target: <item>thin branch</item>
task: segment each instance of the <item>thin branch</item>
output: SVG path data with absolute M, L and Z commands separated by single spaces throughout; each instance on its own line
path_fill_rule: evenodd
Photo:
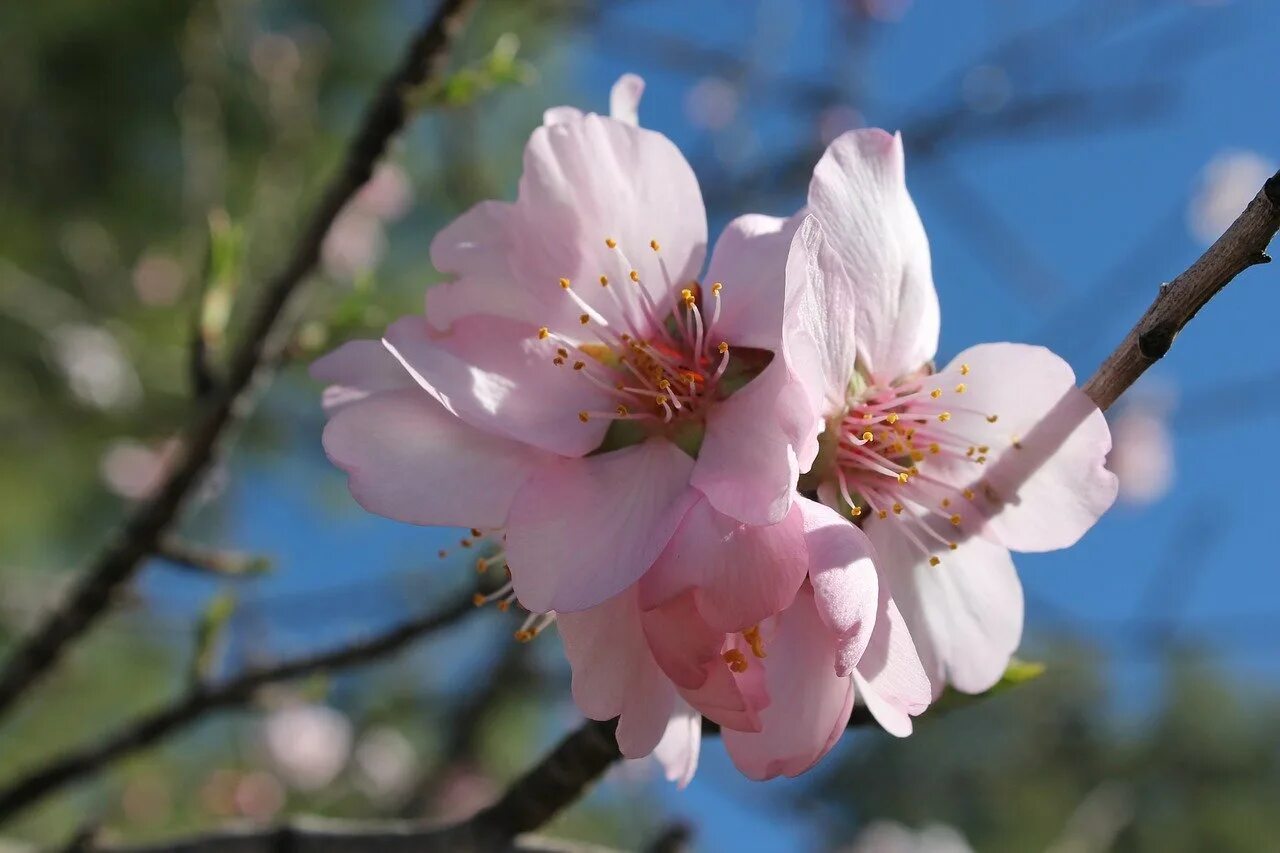
M 452 625 L 475 610 L 469 594 L 433 613 L 411 619 L 369 638 L 267 667 L 252 669 L 231 680 L 216 685 L 196 684 L 171 703 L 131 722 L 94 743 L 73 749 L 0 789 L 0 822 L 58 790 L 84 778 L 123 756 L 131 754 L 170 736 L 213 713 L 245 705 L 264 687 L 316 674 L 344 670 L 384 658 L 402 650 L 413 642 Z
M 1266 183 L 1246 209 L 1214 244 L 1189 268 L 1169 283 L 1162 285 L 1156 298 L 1144 315 L 1083 388 L 1098 406 L 1105 410 L 1151 366 L 1168 352 L 1176 336 L 1204 305 L 1240 273 L 1252 266 L 1270 262 L 1266 249 L 1280 227 L 1280 172 L 1276 172 Z
M 349 148 L 343 166 L 325 192 L 284 269 L 266 284 L 260 301 L 247 324 L 243 340 L 232 355 L 225 379 L 206 399 L 182 440 L 183 454 L 153 497 L 142 503 L 76 583 L 71 592 L 16 649 L 0 673 L 0 713 L 7 709 L 57 662 L 69 643 L 95 623 L 110 605 L 115 590 L 132 577 L 174 521 L 212 463 L 227 433 L 241 422 L 251 409 L 254 388 L 266 382 L 292 333 L 290 304 L 301 283 L 316 268 L 323 239 L 340 211 L 368 179 L 390 141 L 409 119 L 404 99 L 407 91 L 442 73 L 450 44 L 476 0 L 444 0 L 413 39 L 399 68 L 384 81 Z
M 264 557 L 232 551 L 228 551 L 182 539 L 174 536 L 165 536 L 157 546 L 155 556 L 178 568 L 202 574 L 224 577 L 242 577 L 259 575 L 271 570 L 271 561 Z

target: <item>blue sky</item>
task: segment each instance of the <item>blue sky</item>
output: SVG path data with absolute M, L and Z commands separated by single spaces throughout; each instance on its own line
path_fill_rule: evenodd
M 1093 133 L 1066 133 L 1069 122 L 1031 138 L 949 146 L 938 160 L 908 164 L 908 182 L 930 235 L 943 314 L 942 359 L 973 343 L 1015 339 L 1052 346 L 1086 378 L 1139 315 L 1159 285 L 1186 267 L 1202 249 L 1183 223 L 1186 203 L 1205 164 L 1222 149 L 1251 149 L 1280 160 L 1280 120 L 1275 91 L 1280 59 L 1270 42 L 1280 26 L 1280 5 L 1258 0 L 1201 6 L 1175 2 L 1143 24 L 1123 23 L 1140 2 L 1096 3 L 1098 25 L 1115 34 L 1101 45 L 1079 33 L 1028 61 L 1034 74 L 1009 74 L 1012 98 L 1056 80 L 1093 87 L 1166 82 L 1172 95 L 1167 107 L 1153 98 L 1134 110 L 1162 108 L 1156 117 Z M 1183 400 L 1173 414 L 1178 479 L 1168 497 L 1141 511 L 1118 506 L 1073 550 L 1018 558 L 1028 596 L 1028 638 L 1064 627 L 1094 638 L 1113 653 L 1117 706 L 1136 711 L 1160 675 L 1150 646 L 1133 642 L 1132 618 L 1162 618 L 1176 606 L 1180 636 L 1215 653 L 1240 677 L 1274 689 L 1280 674 L 1280 563 L 1271 541 L 1280 461 L 1271 451 L 1280 412 L 1266 387 L 1203 410 L 1196 398 L 1224 383 L 1275 374 L 1280 354 L 1272 324 L 1280 309 L 1280 268 L 1261 267 L 1239 278 L 1192 323 L 1151 377 Z M 348 602 L 332 619 L 289 606 L 311 593 L 368 580 L 383 592 L 398 588 L 386 573 L 428 563 L 454 533 L 411 528 L 364 515 L 345 498 L 341 475 L 319 463 L 316 400 L 302 393 L 272 407 L 275 415 L 311 406 L 288 436 L 297 451 L 287 458 L 241 459 L 226 506 L 231 514 L 224 539 L 239 548 L 277 555 L 278 569 L 257 591 L 299 615 L 270 637 L 281 650 L 312 644 L 336 629 L 370 626 L 405 607 L 403 597 L 380 593 Z M 812 125 L 798 123 L 793 103 L 753 95 L 781 77 L 848 83 L 830 72 L 833 2 L 664 2 L 620 5 L 606 13 L 612 31 L 670 32 L 757 62 L 736 132 L 745 151 L 785 151 L 813 135 Z M 884 26 L 846 68 L 864 75 L 870 98 L 857 105 L 869 123 L 887 127 L 954 97 L 958 72 L 1010 35 L 1057 17 L 1066 3 L 946 3 L 916 0 L 899 23 Z M 700 825 L 700 848 L 803 849 L 808 829 L 766 804 L 790 785 L 755 786 L 735 776 L 716 743 L 711 742 L 698 779 L 683 796 L 663 789 L 664 802 Z M 691 152 L 708 152 L 715 142 L 689 124 L 682 105 L 697 76 L 658 67 L 641 41 L 622 45 L 589 32 L 572 37 L 562 47 L 572 86 L 588 109 L 606 110 L 608 86 L 621 71 L 638 71 L 649 80 L 640 118 Z M 971 219 L 980 217 L 947 189 L 959 179 L 981 200 L 1009 239 L 976 238 Z M 169 603 L 194 605 L 207 589 L 157 574 L 150 589 Z M 766 212 L 789 213 L 803 196 L 799 181 L 791 199 Z M 1151 56 L 1152 39 L 1166 34 L 1173 44 Z M 440 576 L 445 585 L 466 578 L 452 566 Z M 1039 273 L 1024 271 L 1023 251 L 1034 256 Z M 426 265 L 425 239 L 411 248 Z

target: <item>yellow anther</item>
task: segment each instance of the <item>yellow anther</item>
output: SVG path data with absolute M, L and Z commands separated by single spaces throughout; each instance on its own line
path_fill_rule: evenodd
M 584 410 L 578 413 L 578 418 L 581 422 L 586 423 L 589 421 L 589 413 Z
M 538 337 L 540 340 L 545 339 L 549 336 L 549 327 L 544 326 L 539 329 L 538 333 Z
M 958 543 L 954 542 L 948 542 L 949 549 L 954 551 L 958 549 Z
M 579 319 L 580 323 L 584 325 L 588 324 L 590 319 L 589 315 L 584 313 L 580 315 Z
M 767 657 L 764 647 L 763 639 L 760 635 L 759 626 L 757 625 L 743 632 L 742 635 L 749 645 L 753 656 L 760 659 Z
M 910 457 L 913 461 L 918 462 L 923 460 L 925 455 L 923 452 L 916 450 L 911 450 Z
M 864 442 L 871 442 L 874 437 L 873 433 L 869 429 L 863 433 L 861 437 Z
M 929 452 L 936 455 L 940 453 L 940 445 L 936 443 L 931 443 L 929 446 Z
M 657 383 L 659 389 L 665 391 L 669 391 L 671 386 L 670 381 L 664 378 Z
M 711 290 L 713 294 L 719 294 L 723 288 L 723 284 L 720 282 L 716 282 L 712 284 Z
M 477 592 L 473 595 L 472 602 L 475 607 L 482 607 L 486 602 L 486 596 L 481 593 Z M 481 570 L 479 566 L 477 570 Z
M 910 475 L 906 472 L 902 472 L 897 475 L 897 479 L 900 484 L 904 484 L 908 483 Z
M 974 500 L 975 494 L 972 489 L 967 488 L 964 489 L 962 494 L 966 499 L 971 501 Z
M 998 421 L 998 415 L 992 414 L 986 418 L 987 422 L 993 424 Z
M 570 289 L 571 284 L 569 278 L 560 278 L 559 283 L 562 288 L 566 290 Z
M 740 651 L 736 649 L 730 649 L 722 654 L 722 658 L 732 673 L 743 673 L 748 667 L 748 661 L 745 655 Z
M 929 560 L 929 564 L 934 567 L 938 566 L 941 562 L 939 557 L 935 556 L 930 556 Z
M 942 390 L 935 387 L 930 393 L 930 397 L 934 399 L 938 399 L 942 394 Z
M 569 354 L 567 349 L 563 347 L 559 347 L 557 350 L 557 354 L 564 358 L 567 358 Z
M 532 631 L 522 629 L 515 632 L 513 636 L 519 643 L 528 643 L 534 639 L 535 635 Z
M 566 361 L 565 357 L 557 355 L 557 356 L 553 358 L 553 363 L 557 366 L 562 366 Z
M 629 411 L 628 407 L 624 404 L 619 404 L 616 408 L 617 415 L 624 417 L 628 415 Z
M 1023 446 L 1019 438 L 1015 436 L 1012 440 L 1011 444 L 1015 449 L 1022 450 Z
M 573 370 L 582 370 L 585 366 L 585 362 L 581 361 L 575 361 L 573 365 Z
M 885 510 L 879 510 L 877 514 L 880 519 L 886 519 L 889 513 Z
M 668 404 L 669 401 L 667 396 L 663 395 L 658 395 L 655 399 L 655 404 L 660 408 Z
M 652 250 L 656 252 L 660 251 L 660 245 L 656 239 L 650 241 L 649 245 Z
M 469 529 L 471 534 L 474 538 L 479 538 L 483 536 L 483 531 L 475 527 Z
M 955 392 L 959 394 L 964 393 L 967 387 L 965 383 L 960 383 L 955 386 Z
M 471 540 L 464 538 L 460 540 L 460 546 L 464 548 L 470 548 L 473 544 Z
M 896 424 L 899 419 L 899 415 L 896 413 L 890 413 L 886 418 L 886 422 L 891 425 Z
M 945 423 L 950 420 L 951 416 L 950 412 L 944 411 L 938 415 L 938 420 Z
M 976 447 L 970 446 L 966 451 L 966 456 L 971 457 L 976 453 Z
M 989 452 L 989 446 L 984 445 L 977 447 L 978 453 L 985 454 Z
M 496 606 L 499 611 L 503 613 L 507 612 L 510 608 L 512 603 L 510 599 L 503 599 L 498 602 Z
M 944 498 L 941 502 L 941 507 L 945 509 L 950 507 L 951 503 L 950 498 Z
M 960 526 L 962 519 L 959 514 L 954 514 L 950 516 L 950 523 L 954 526 Z
M 862 507 L 855 505 L 850 508 L 851 515 L 856 518 L 861 516 L 863 511 Z
M 599 278 L 599 282 L 601 286 L 606 286 L 610 283 L 607 275 L 601 275 Z
M 960 366 L 961 375 L 968 375 L 970 371 L 970 366 L 966 363 Z
M 720 354 L 724 354 L 729 351 L 729 347 L 728 342 L 722 341 L 717 345 L 717 350 Z
M 695 300 L 693 292 L 691 289 L 686 288 L 681 290 L 681 298 L 686 306 L 691 306 Z
M 900 503 L 895 503 L 892 508 L 895 514 L 900 514 L 904 511 L 904 506 Z
M 638 283 L 639 281 L 639 273 L 635 270 L 631 270 L 628 275 L 631 281 Z
M 987 456 L 978 456 L 975 462 L 978 464 L 984 464 L 987 460 Z
M 617 247 L 617 242 L 612 238 L 606 238 L 605 243 L 608 248 L 613 249 Z

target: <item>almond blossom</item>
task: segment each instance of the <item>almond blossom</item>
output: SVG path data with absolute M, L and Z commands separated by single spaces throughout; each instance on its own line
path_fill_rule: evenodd
M 434 264 L 453 279 L 427 291 L 427 314 L 393 322 L 380 343 L 353 342 L 316 363 L 313 375 L 335 384 L 328 393 L 335 412 L 323 435 L 326 453 L 348 475 L 352 494 L 369 511 L 412 523 L 501 530 L 516 596 L 531 612 L 574 611 L 597 605 L 635 583 L 660 555 L 690 508 L 700 500 L 742 523 L 774 523 L 787 517 L 801 460 L 796 448 L 808 426 L 802 390 L 773 354 L 781 335 L 782 288 L 775 282 L 762 291 L 738 287 L 712 264 L 707 288 L 695 281 L 705 255 L 706 221 L 698 185 L 688 164 L 665 136 L 636 126 L 635 116 L 643 83 L 628 74 L 613 88 L 613 118 L 564 107 L 550 110 L 528 143 L 516 202 L 480 202 L 437 235 L 430 248 Z M 801 577 L 771 591 L 768 613 L 789 602 Z
M 796 228 L 806 251 L 789 255 L 786 288 L 805 295 L 788 313 L 787 350 L 790 366 L 805 383 L 824 424 L 818 456 L 799 486 L 862 527 L 875 547 L 877 566 L 888 579 L 937 694 L 947 682 L 968 693 L 985 690 L 997 681 L 1021 639 L 1023 595 L 1009 551 L 1046 551 L 1072 545 L 1116 499 L 1117 479 L 1103 467 L 1111 440 L 1103 415 L 1077 387 L 1070 366 L 1045 348 L 1009 343 L 983 344 L 966 349 L 941 369 L 933 365 L 941 319 L 924 228 L 906 189 L 901 139 L 876 129 L 846 133 L 829 147 L 813 173 L 804 222 L 776 220 L 779 233 Z M 776 274 L 780 261 L 758 264 L 763 274 Z

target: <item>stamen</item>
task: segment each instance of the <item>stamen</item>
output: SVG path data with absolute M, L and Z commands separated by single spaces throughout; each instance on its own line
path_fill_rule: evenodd
M 738 673 L 745 672 L 748 667 L 748 661 L 745 655 L 740 651 L 736 649 L 730 649 L 722 654 L 722 659 L 728 666 L 731 672 Z

